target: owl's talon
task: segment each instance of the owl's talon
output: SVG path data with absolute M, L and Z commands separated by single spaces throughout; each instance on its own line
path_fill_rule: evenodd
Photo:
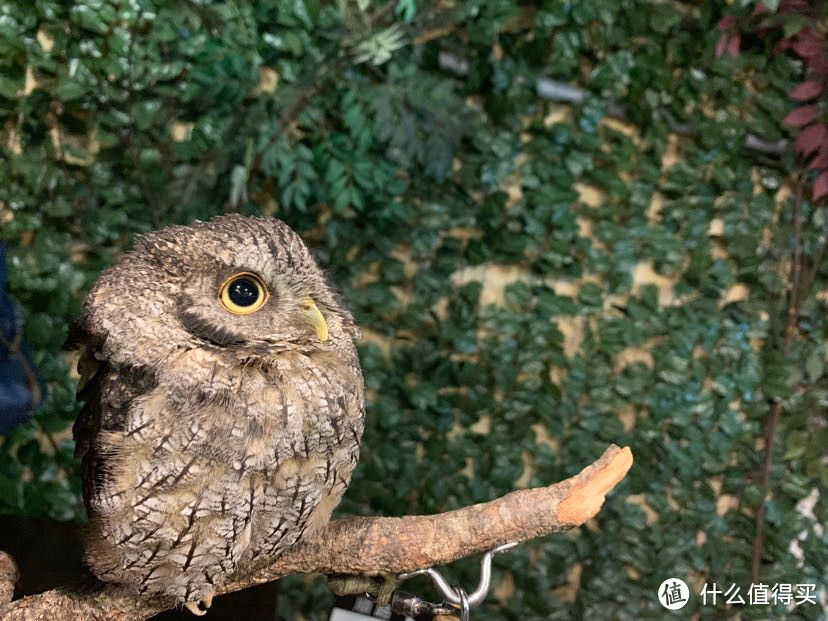
M 371 577 L 343 574 L 333 574 L 327 576 L 328 586 L 335 595 L 340 596 L 357 595 L 371 593 L 375 590 L 375 582 Z
M 204 609 L 209 609 L 211 606 L 213 601 L 214 595 L 213 593 L 208 593 L 203 599 L 201 603 Z
M 399 585 L 399 580 L 395 574 L 385 574 L 378 576 L 369 576 L 337 574 L 327 576 L 329 587 L 335 595 L 340 596 L 363 594 L 367 594 L 376 598 L 378 604 L 382 606 L 389 605 L 394 592 Z
M 199 604 L 192 601 L 187 601 L 184 605 L 191 613 L 197 616 L 204 616 L 208 610 L 199 608 Z

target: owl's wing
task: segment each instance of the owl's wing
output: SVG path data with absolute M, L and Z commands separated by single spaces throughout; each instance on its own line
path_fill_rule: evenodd
M 122 431 L 129 405 L 143 387 L 143 382 L 118 382 L 120 372 L 101 356 L 96 345 L 81 323 L 76 323 L 71 328 L 64 347 L 79 350 L 77 370 L 80 376 L 76 398 L 83 404 L 73 427 L 73 437 L 76 443 L 75 454 L 76 458 L 82 459 L 84 500 L 87 508 L 91 507 L 89 500 L 94 495 L 96 488 L 103 484 L 106 476 L 106 455 L 101 455 L 98 449 L 98 438 L 102 432 Z
M 63 346 L 64 349 L 80 351 L 76 369 L 80 376 L 75 398 L 83 404 L 79 414 L 73 426 L 73 438 L 76 442 L 75 453 L 76 458 L 84 458 L 89 452 L 94 439 L 97 435 L 100 428 L 101 410 L 100 405 L 100 390 L 101 364 L 95 359 L 94 352 L 87 333 L 80 322 L 76 322 L 71 325 L 68 337 Z
M 104 413 L 101 397 L 103 379 L 107 374 L 107 364 L 96 359 L 94 348 L 87 333 L 79 321 L 71 326 L 64 349 L 79 350 L 77 369 L 80 376 L 76 396 L 77 400 L 83 404 L 72 429 L 75 442 L 75 457 L 82 460 L 83 493 L 84 503 L 88 510 L 95 485 L 96 471 L 99 479 L 102 475 L 97 454 L 95 449 L 96 439 L 101 429 Z

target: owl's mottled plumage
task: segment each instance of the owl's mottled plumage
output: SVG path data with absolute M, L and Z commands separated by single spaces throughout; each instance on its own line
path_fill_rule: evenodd
M 287 225 L 275 219 L 228 216 L 165 229 L 138 238 L 134 249 L 100 277 L 90 292 L 71 339 L 81 346 L 79 397 L 85 404 L 74 428 L 78 454 L 84 458 L 84 499 L 90 520 L 85 559 L 99 579 L 133 585 L 141 592 L 167 595 L 195 610 L 195 602 L 210 602 L 215 588 L 241 565 L 275 556 L 326 523 L 346 488 L 357 460 L 363 425 L 363 382 L 354 343 L 357 328 L 302 241 Z M 257 275 L 271 293 L 264 306 L 249 315 L 232 314 L 223 307 L 216 292 L 229 276 L 243 271 Z M 329 337 L 323 341 L 307 320 L 306 299 L 312 299 L 326 321 Z

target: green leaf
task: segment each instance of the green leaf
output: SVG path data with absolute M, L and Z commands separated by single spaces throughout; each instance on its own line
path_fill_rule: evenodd
M 811 383 L 815 383 L 823 376 L 824 370 L 824 355 L 820 348 L 816 348 L 810 353 L 805 363 L 805 367 L 808 378 Z

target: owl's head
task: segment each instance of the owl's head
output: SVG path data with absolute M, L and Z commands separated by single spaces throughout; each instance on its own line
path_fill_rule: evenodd
M 241 356 L 268 357 L 285 350 L 303 351 L 351 349 L 357 328 L 300 237 L 281 221 L 272 218 L 246 217 L 233 214 L 186 226 L 175 226 L 144 235 L 136 241 L 134 249 L 101 275 L 90 292 L 84 308 L 83 327 L 106 357 L 127 364 L 153 363 L 164 359 L 183 349 L 229 350 Z

